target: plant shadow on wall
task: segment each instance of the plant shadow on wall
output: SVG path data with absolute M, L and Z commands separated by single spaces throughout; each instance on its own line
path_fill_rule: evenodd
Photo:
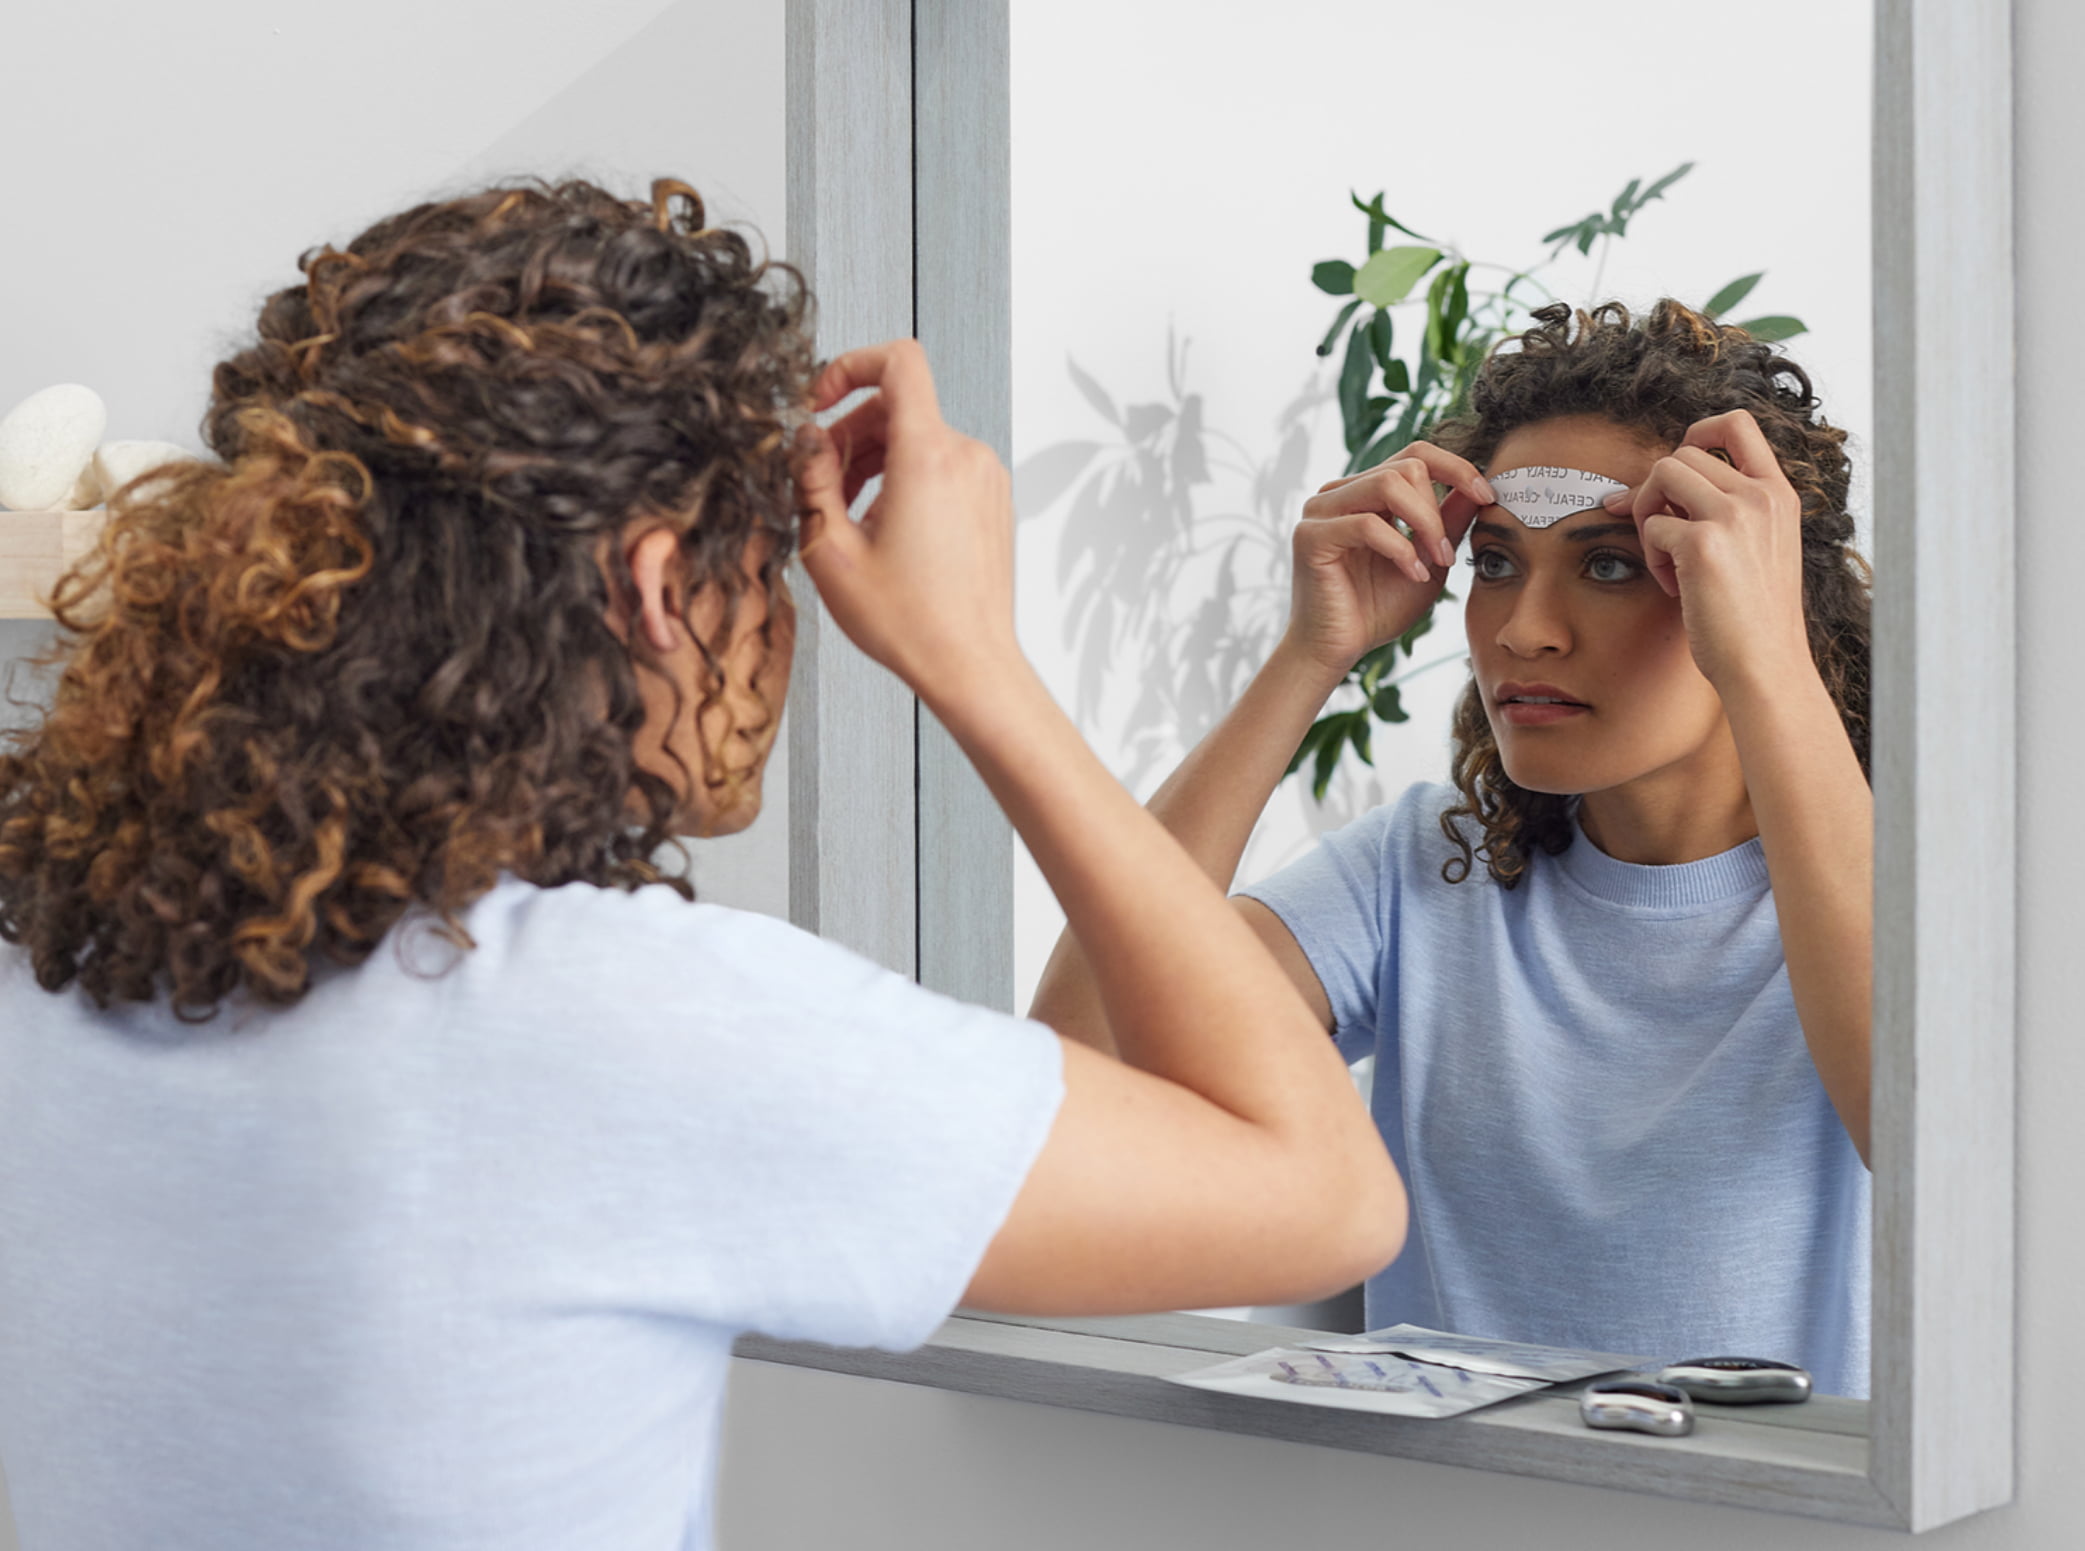
M 1384 211 L 1383 195 L 1350 201 L 1366 222 L 1366 256 L 1320 261 L 1310 273 L 1319 290 L 1346 299 L 1316 348 L 1317 358 L 1341 357 L 1335 379 L 1315 368 L 1274 422 L 1266 455 L 1209 423 L 1203 394 L 1189 389 L 1189 341 L 1166 332 L 1166 397 L 1120 407 L 1109 391 L 1068 358 L 1069 380 L 1108 429 L 1100 439 L 1057 442 L 1025 459 L 1015 474 L 1017 510 L 1028 521 L 1069 500 L 1054 562 L 1064 643 L 1075 656 L 1074 716 L 1082 727 L 1119 735 L 1126 759 L 1118 773 L 1132 787 L 1194 745 L 1232 705 L 1275 644 L 1287 620 L 1291 533 L 1311 479 L 1311 426 L 1321 405 L 1338 402 L 1348 474 L 1381 463 L 1465 408 L 1476 371 L 1493 346 L 1529 325 L 1532 309 L 1560 299 L 1542 276 L 1569 251 L 1594 262 L 1586 301 L 1597 300 L 1608 251 L 1639 213 L 1693 169 L 1685 163 L 1648 184 L 1633 178 L 1607 207 L 1545 233 L 1546 257 L 1518 267 L 1472 258 L 1451 242 L 1424 237 Z M 1404 689 L 1418 675 L 1465 660 L 1459 645 L 1417 656 L 1435 621 L 1431 610 L 1403 635 L 1364 654 L 1303 739 L 1289 771 L 1309 767 L 1313 797 L 1325 805 L 1335 773 L 1348 755 L 1372 766 L 1375 725 L 1405 722 Z M 1743 302 L 1764 276 L 1759 271 L 1730 281 L 1700 307 L 1714 318 Z M 1740 324 L 1758 339 L 1778 342 L 1806 331 L 1798 318 L 1769 314 Z M 1106 718 L 1111 686 L 1126 681 L 1135 691 L 1117 720 Z M 1414 242 L 1384 247 L 1392 229 Z
M 1201 738 L 1233 703 L 1276 640 L 1288 616 L 1288 535 L 1307 480 L 1313 414 L 1330 396 L 1313 371 L 1275 419 L 1267 456 L 1205 421 L 1205 397 L 1189 387 L 1190 342 L 1167 330 L 1164 398 L 1123 406 L 1073 360 L 1067 364 L 1071 382 L 1112 433 L 1111 439 L 1057 443 L 1023 461 L 1016 473 L 1016 507 L 1026 521 L 1070 497 L 1055 557 L 1063 642 L 1075 656 L 1074 718 L 1089 730 L 1099 727 L 1110 684 L 1125 675 L 1136 688 L 1119 726 L 1128 764 L 1119 772 L 1131 787 Z

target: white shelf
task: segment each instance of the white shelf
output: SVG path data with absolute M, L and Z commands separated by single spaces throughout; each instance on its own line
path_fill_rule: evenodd
M 91 548 L 105 519 L 106 511 L 0 511 L 0 619 L 50 618 L 44 602 L 61 573 Z

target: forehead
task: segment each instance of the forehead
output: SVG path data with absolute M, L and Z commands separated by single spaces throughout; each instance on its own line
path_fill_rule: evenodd
M 1641 482 L 1668 448 L 1639 432 L 1598 416 L 1584 415 L 1559 417 L 1520 427 L 1504 436 L 1488 462 L 1488 472 L 1497 473 L 1528 466 L 1552 466 L 1586 470 L 1632 486 Z

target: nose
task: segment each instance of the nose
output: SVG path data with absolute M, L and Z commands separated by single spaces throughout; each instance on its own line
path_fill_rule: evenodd
M 1528 579 L 1513 591 L 1511 606 L 1496 635 L 1497 644 L 1513 656 L 1526 659 L 1569 652 L 1572 644 L 1572 636 L 1561 598 L 1554 596 L 1556 589 L 1538 575 Z

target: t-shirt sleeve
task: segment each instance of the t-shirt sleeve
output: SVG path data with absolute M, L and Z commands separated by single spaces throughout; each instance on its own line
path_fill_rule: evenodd
M 1294 936 L 1318 978 L 1332 1010 L 1335 1040 L 1350 1063 L 1374 1052 L 1378 1037 L 1378 1001 L 1396 904 L 1392 841 L 1398 824 L 1415 798 L 1409 794 L 1397 804 L 1377 807 L 1339 829 L 1324 834 L 1315 849 L 1275 873 L 1236 891 L 1272 909 Z
M 537 1117 L 535 1139 L 506 1167 L 544 1176 L 530 1216 L 533 1264 L 561 1256 L 577 1301 L 687 1317 L 779 1338 L 905 1350 L 924 1342 L 956 1306 L 1044 1144 L 1064 1095 L 1060 1040 L 1044 1025 L 938 995 L 859 956 L 767 916 L 684 902 L 662 889 L 618 894 L 579 886 L 542 895 L 547 904 L 516 935 L 509 958 L 527 964 L 528 1025 L 552 1034 L 526 1040 L 498 1069 L 503 1108 Z M 581 1061 L 573 1061 L 571 1019 L 579 1019 Z M 540 1124 L 546 1110 L 565 1117 L 555 1133 Z M 494 972 L 491 963 L 465 963 L 464 974 Z

